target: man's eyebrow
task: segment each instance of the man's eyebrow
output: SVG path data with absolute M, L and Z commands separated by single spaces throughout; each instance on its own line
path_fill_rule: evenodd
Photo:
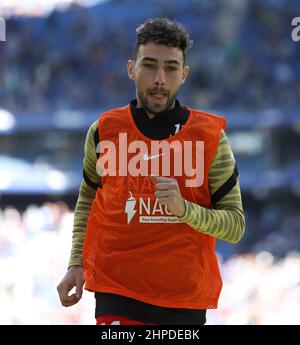
M 141 60 L 142 62 L 147 61 L 158 62 L 158 60 L 154 58 L 150 57 L 145 57 Z M 180 62 L 179 62 L 176 60 L 168 60 L 164 61 L 165 63 L 172 64 L 181 65 Z

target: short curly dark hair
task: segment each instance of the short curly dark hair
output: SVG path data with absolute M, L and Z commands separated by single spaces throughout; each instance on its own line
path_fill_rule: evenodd
M 185 56 L 186 50 L 191 48 L 194 42 L 189 38 L 189 34 L 182 24 L 181 24 L 175 20 L 171 20 L 168 18 L 152 18 L 148 19 L 136 29 L 136 40 L 133 52 L 133 59 L 136 61 L 139 47 L 149 42 L 153 42 L 171 47 L 176 47 L 181 49 L 183 53 L 184 62 L 185 64 Z

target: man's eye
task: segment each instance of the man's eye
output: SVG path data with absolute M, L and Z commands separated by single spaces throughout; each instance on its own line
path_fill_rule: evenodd
M 178 69 L 175 67 L 170 66 L 168 67 L 167 68 L 168 71 L 174 71 Z
M 154 65 L 150 64 L 144 64 L 145 67 L 150 68 L 154 68 Z

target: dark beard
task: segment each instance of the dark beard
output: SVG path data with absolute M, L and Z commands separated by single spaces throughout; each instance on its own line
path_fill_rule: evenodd
M 164 109 L 162 110 L 156 111 L 158 110 L 153 109 L 153 107 L 149 107 L 149 103 L 147 100 L 147 99 L 142 92 L 138 92 L 138 96 L 142 106 L 148 113 L 157 115 L 158 114 L 162 113 L 169 110 L 173 106 L 176 96 L 175 94 L 173 97 L 170 98 L 170 99 L 167 103 Z

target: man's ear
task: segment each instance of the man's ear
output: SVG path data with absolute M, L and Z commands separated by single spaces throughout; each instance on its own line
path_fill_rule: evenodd
M 130 79 L 135 80 L 135 74 L 134 67 L 135 69 L 135 64 L 133 60 L 128 60 L 127 67 L 128 75 Z
M 186 80 L 188 76 L 189 72 L 189 66 L 184 66 L 183 70 L 182 81 L 181 79 L 181 84 L 185 84 L 184 83 Z

